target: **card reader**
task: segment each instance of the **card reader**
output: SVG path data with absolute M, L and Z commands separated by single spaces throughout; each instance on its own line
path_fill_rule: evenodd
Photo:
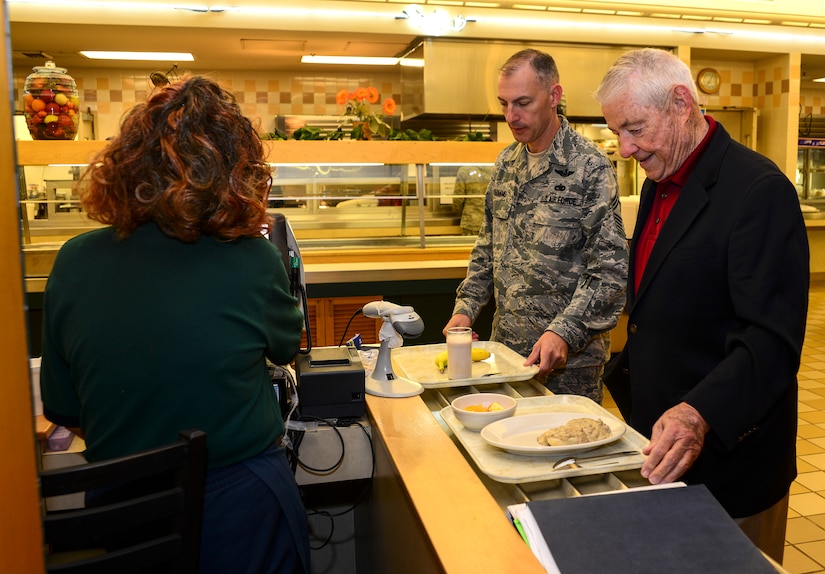
M 343 346 L 314 348 L 307 354 L 299 354 L 295 361 L 295 368 L 299 402 L 298 410 L 301 416 L 321 418 L 356 418 L 365 415 L 365 372 L 357 350 Z

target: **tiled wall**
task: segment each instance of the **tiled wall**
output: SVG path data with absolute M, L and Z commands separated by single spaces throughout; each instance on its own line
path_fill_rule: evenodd
M 758 63 L 744 62 L 723 62 L 693 61 L 691 67 L 694 77 L 704 68 L 711 67 L 719 72 L 721 79 L 720 89 L 714 94 L 699 93 L 702 103 L 707 106 L 740 107 L 763 109 L 787 107 L 790 88 L 790 80 L 784 67 L 776 65 L 762 66 Z
M 825 91 L 819 92 L 811 91 L 807 92 L 803 91 L 800 95 L 800 115 L 805 116 L 809 114 L 816 115 L 821 115 L 825 114 Z
M 752 108 L 757 107 L 754 85 L 754 71 L 752 63 L 726 62 L 715 62 L 693 60 L 691 64 L 691 70 L 694 78 L 698 75 L 699 71 L 705 68 L 714 68 L 719 72 L 721 81 L 719 90 L 714 94 L 705 94 L 699 90 L 700 103 L 709 107 L 733 107 Z
M 400 103 L 400 79 L 394 74 L 375 74 L 359 77 L 341 73 L 319 76 L 256 71 L 252 72 L 235 71 L 208 74 L 234 93 L 246 116 L 260 122 L 260 131 L 270 131 L 274 128 L 276 115 L 318 115 L 335 116 L 343 113 L 343 107 L 336 104 L 336 94 L 343 89 L 352 91 L 359 87 L 374 86 L 380 91 L 380 102 L 373 107 L 380 112 L 381 101 L 390 96 Z M 91 109 L 97 120 L 97 139 L 104 139 L 116 133 L 121 116 L 138 102 L 144 101 L 153 87 L 148 78 L 150 71 L 135 73 L 118 69 L 79 69 L 67 70 L 78 86 L 82 110 Z M 14 69 L 14 82 L 16 109 L 22 113 L 22 101 L 25 79 L 31 71 Z
M 319 76 L 260 71 L 252 72 L 233 71 L 210 74 L 233 92 L 247 115 L 260 121 L 261 131 L 272 131 L 276 115 L 339 115 L 343 110 L 335 101 L 336 93 L 342 89 L 353 90 L 360 86 L 376 86 L 382 98 L 393 97 L 400 104 L 400 80 L 395 73 L 379 73 L 358 77 L 342 73 Z M 137 102 L 144 100 L 152 87 L 148 77 L 150 71 L 133 73 L 119 69 L 92 68 L 78 69 L 67 71 L 75 80 L 79 89 L 82 109 L 90 108 L 97 118 L 97 137 L 103 139 L 116 133 L 120 117 Z M 739 107 L 764 109 L 783 106 L 783 97 L 787 106 L 789 82 L 781 68 L 761 69 L 749 62 L 715 62 L 697 60 L 691 63 L 694 78 L 702 68 L 713 67 L 720 72 L 722 83 L 717 94 L 699 94 L 705 106 Z M 825 92 L 800 93 L 800 115 L 825 114 Z M 25 78 L 31 70 L 14 69 L 15 101 L 20 112 Z
M 778 67 L 771 70 L 763 70 L 755 71 L 755 64 L 748 62 L 715 62 L 695 60 L 690 64 L 694 77 L 705 67 L 712 67 L 719 71 L 722 81 L 719 91 L 715 94 L 699 94 L 703 104 L 707 106 L 726 106 L 764 109 L 768 107 L 781 107 L 783 94 L 789 93 L 789 78 L 783 78 L 783 70 Z M 825 115 L 825 90 L 819 91 L 810 90 L 800 92 L 800 115 Z

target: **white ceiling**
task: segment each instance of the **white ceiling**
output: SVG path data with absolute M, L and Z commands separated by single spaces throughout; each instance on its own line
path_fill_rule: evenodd
M 394 56 L 405 49 L 415 38 L 415 34 L 353 34 L 345 32 L 317 34 L 309 32 L 249 29 L 198 28 L 88 24 L 66 24 L 50 27 L 48 34 L 43 34 L 43 25 L 39 23 L 11 22 L 12 66 L 42 65 L 44 59 L 40 52 L 50 55 L 59 66 L 71 69 L 76 67 L 163 68 L 165 63 L 119 61 L 108 66 L 104 61 L 91 61 L 79 54 L 79 50 L 101 50 L 190 52 L 196 56 L 196 62 L 179 62 L 182 68 L 203 72 L 213 70 L 296 70 L 343 69 L 299 63 L 303 54 L 371 56 Z
M 394 15 L 401 14 L 404 4 L 371 3 L 337 0 L 323 2 L 304 0 L 303 4 L 319 7 L 326 18 L 310 17 L 277 18 L 264 21 L 234 20 L 220 14 L 175 14 L 171 17 L 151 19 L 119 16 L 114 10 L 82 13 L 75 2 L 50 4 L 48 9 L 30 16 L 26 5 L 9 4 L 12 64 L 16 70 L 42 64 L 47 53 L 58 65 L 70 69 L 80 67 L 110 67 L 167 71 L 172 63 L 131 62 L 120 61 L 109 64 L 90 61 L 77 53 L 80 49 L 193 52 L 196 62 L 179 62 L 179 70 L 205 73 L 221 70 L 284 70 L 316 74 L 325 71 L 354 72 L 360 68 L 300 64 L 300 56 L 306 54 L 377 56 L 399 56 L 417 41 L 417 31 L 402 21 L 396 21 Z M 693 58 L 707 60 L 757 59 L 755 52 L 726 50 L 705 47 L 693 49 Z M 808 79 L 825 76 L 825 55 L 803 55 L 803 87 L 825 88 L 822 84 L 804 84 Z M 371 21 L 353 23 L 340 15 L 341 8 L 363 9 L 375 6 Z M 237 6 L 280 5 L 276 0 L 234 0 L 231 4 Z M 473 8 L 459 7 L 448 10 L 471 17 Z M 473 34 L 472 22 L 460 36 L 467 37 Z M 242 27 L 229 27 L 225 23 L 236 21 L 248 24 Z M 685 15 L 686 9 L 671 7 L 662 8 Z M 609 8 L 613 2 L 598 2 L 600 8 Z M 496 10 L 498 14 L 524 12 L 513 10 Z M 572 5 L 587 5 L 593 2 L 565 2 Z M 49 15 L 49 22 L 40 21 L 42 13 Z M 825 20 L 825 9 L 823 15 L 808 18 Z M 329 7 L 339 9 L 337 17 Z M 777 52 L 785 52 L 787 48 L 778 47 Z M 520 33 L 511 31 L 511 36 L 518 37 Z

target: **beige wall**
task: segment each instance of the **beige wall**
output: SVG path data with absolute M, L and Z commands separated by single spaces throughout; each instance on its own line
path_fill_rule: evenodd
M 755 64 L 754 73 L 755 105 L 759 110 L 757 151 L 772 159 L 785 173 L 794 182 L 797 162 L 797 144 L 798 124 L 800 55 L 797 53 L 778 56 L 759 61 Z
M 752 62 L 734 61 L 714 61 L 691 59 L 689 47 L 683 47 L 677 52 L 690 66 L 694 76 L 704 67 L 714 67 L 721 73 L 722 84 L 718 94 L 700 94 L 704 105 L 711 107 L 758 108 L 758 150 L 779 164 L 790 177 L 794 176 L 796 164 L 796 142 L 800 104 L 805 113 L 825 114 L 825 97 L 819 92 L 799 94 L 799 55 L 782 55 L 763 61 Z M 344 110 L 335 101 L 336 93 L 342 89 L 353 90 L 360 86 L 372 85 L 379 89 L 382 99 L 391 96 L 400 102 L 401 84 L 396 72 L 380 72 L 356 77 L 343 73 L 317 75 L 285 73 L 262 70 L 257 72 L 227 71 L 211 74 L 235 94 L 246 114 L 259 122 L 261 131 L 271 131 L 275 126 L 275 117 L 279 115 L 298 116 L 337 116 Z M 97 128 L 96 139 L 104 139 L 116 133 L 121 116 L 136 103 L 145 99 L 151 88 L 148 77 L 151 70 L 137 72 L 105 68 L 78 68 L 67 70 L 77 83 L 84 112 L 87 107 L 96 116 Z M 583 106 L 582 100 L 591 101 L 590 95 L 598 82 L 590 67 L 567 66 L 563 71 L 563 79 L 570 109 L 577 115 L 601 115 L 597 106 Z M 25 78 L 32 70 L 15 68 L 13 76 L 16 108 L 20 111 Z
M 336 104 L 335 96 L 342 88 L 352 91 L 359 87 L 374 86 L 379 90 L 382 100 L 387 97 L 400 98 L 400 79 L 396 74 L 384 73 L 356 76 L 343 73 L 318 75 L 271 72 L 263 70 L 258 72 L 234 71 L 213 73 L 193 71 L 213 77 L 234 93 L 246 115 L 259 120 L 262 131 L 271 131 L 275 126 L 275 115 L 317 115 L 335 116 L 343 113 L 343 107 Z M 66 70 L 75 80 L 80 96 L 82 110 L 90 109 L 97 117 L 97 139 L 104 139 L 115 134 L 122 115 L 138 102 L 143 101 L 153 87 L 147 78 L 154 69 L 147 68 L 146 72 L 101 68 L 79 68 Z M 31 69 L 14 69 L 14 86 L 15 109 L 21 114 L 25 79 Z M 373 107 L 380 112 L 380 102 Z

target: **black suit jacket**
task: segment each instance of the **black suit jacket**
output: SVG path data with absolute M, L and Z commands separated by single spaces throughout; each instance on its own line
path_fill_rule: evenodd
M 631 399 L 625 413 L 631 426 L 650 437 L 652 426 L 664 411 L 683 401 L 695 407 L 711 426 L 701 455 L 683 479 L 692 483 L 704 483 L 734 518 L 755 514 L 782 499 L 796 475 L 795 448 L 797 417 L 797 378 L 805 328 L 809 278 L 809 255 L 806 231 L 794 186 L 772 161 L 739 144 L 720 125 L 681 192 L 655 244 L 636 293 L 631 278 L 628 293 L 628 343 L 606 378 L 609 388 L 625 386 Z M 634 238 L 638 238 L 652 206 L 657 183 L 647 180 L 643 186 Z M 631 245 L 630 278 L 635 274 L 635 244 Z

